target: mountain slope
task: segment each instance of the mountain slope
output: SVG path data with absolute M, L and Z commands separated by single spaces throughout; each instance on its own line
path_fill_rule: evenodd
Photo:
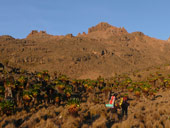
M 0 61 L 3 62 L 9 61 L 9 65 L 14 65 L 32 71 L 36 70 L 39 71 L 48 69 L 51 72 L 57 71 L 65 74 L 71 77 L 76 78 L 95 78 L 101 75 L 107 77 L 114 75 L 114 73 L 120 73 L 129 72 L 154 66 L 169 63 L 170 57 L 170 43 L 167 41 L 160 40 L 146 36 L 141 32 L 137 32 L 129 33 L 123 28 L 119 28 L 112 26 L 107 23 L 102 22 L 95 26 L 89 29 L 87 34 L 83 33 L 76 36 L 69 34 L 65 36 L 55 36 L 47 34 L 45 31 L 33 31 L 24 39 L 15 39 L 9 36 L 0 36 Z

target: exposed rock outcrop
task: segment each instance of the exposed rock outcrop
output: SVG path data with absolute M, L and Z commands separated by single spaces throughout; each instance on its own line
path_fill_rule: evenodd
M 105 22 L 103 22 L 99 23 L 99 24 L 88 29 L 88 34 L 93 32 L 102 31 L 107 31 L 107 33 L 127 33 L 126 29 L 123 27 L 124 28 L 119 28 L 112 26 L 109 24 Z
M 46 31 L 42 31 L 38 32 L 37 30 L 32 30 L 32 32 L 26 37 L 29 38 L 45 38 L 53 36 L 48 34 L 47 35 Z
M 7 35 L 2 35 L 4 36 L 0 36 L 0 41 L 6 41 L 13 40 L 16 39 L 11 36 Z

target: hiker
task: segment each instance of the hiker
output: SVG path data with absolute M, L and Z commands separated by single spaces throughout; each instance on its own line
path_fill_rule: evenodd
M 119 121 L 121 116 L 116 112 L 119 110 L 119 104 L 118 106 L 119 103 L 117 98 L 118 94 L 116 93 L 111 92 L 110 94 L 109 101 L 110 99 L 109 104 L 106 104 L 106 107 L 110 108 L 106 111 L 108 112 L 110 116 L 110 120 L 113 120 L 114 119 L 118 121 L 118 119 Z
M 127 119 L 128 113 L 128 108 L 129 104 L 128 101 L 129 99 L 127 94 L 126 94 L 121 98 L 120 105 L 122 109 L 122 119 L 124 116 L 125 115 Z

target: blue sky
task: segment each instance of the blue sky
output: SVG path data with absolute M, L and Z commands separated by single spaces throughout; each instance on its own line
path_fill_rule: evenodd
M 114 26 L 120 27 L 124 27 L 129 32 L 140 31 L 147 35 L 160 39 L 166 40 L 170 35 L 170 0 L 108 0 L 47 0 L 0 0 L 0 35 L 10 35 L 16 38 L 24 38 L 33 30 L 46 30 L 48 34 L 59 35 L 65 35 L 69 33 L 76 35 L 80 32 L 87 32 L 89 27 L 96 25 L 100 22 L 107 22 Z

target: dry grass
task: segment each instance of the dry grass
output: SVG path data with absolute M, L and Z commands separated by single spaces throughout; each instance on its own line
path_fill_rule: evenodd
M 0 127 L 9 128 L 15 128 L 19 127 L 24 128 L 24 127 L 31 128 L 59 128 L 57 127 L 66 128 L 70 127 L 73 128 L 82 127 L 86 128 L 87 127 L 91 128 L 104 127 L 102 128 L 109 127 L 116 128 L 116 127 L 120 128 L 124 128 L 124 127 L 128 128 L 134 127 L 147 128 L 156 127 L 165 128 L 169 128 L 170 124 L 170 112 L 168 108 L 169 108 L 169 104 L 170 90 L 164 90 L 166 91 L 161 91 L 156 95 L 160 95 L 163 97 L 159 97 L 154 100 L 149 99 L 145 99 L 145 97 L 140 96 L 140 101 L 138 98 L 131 96 L 131 94 L 128 95 L 134 99 L 130 101 L 130 105 L 128 113 L 128 117 L 127 119 L 123 118 L 122 120 L 119 119 L 117 114 L 110 113 L 104 105 L 105 104 L 95 104 L 92 102 L 81 103 L 80 108 L 78 115 L 73 117 L 74 116 L 69 115 L 66 105 L 65 107 L 59 106 L 60 107 L 56 106 L 53 105 L 46 108 L 44 107 L 40 108 L 38 111 L 34 111 L 27 113 L 26 111 L 22 111 L 10 116 L 3 115 L 0 119 Z

